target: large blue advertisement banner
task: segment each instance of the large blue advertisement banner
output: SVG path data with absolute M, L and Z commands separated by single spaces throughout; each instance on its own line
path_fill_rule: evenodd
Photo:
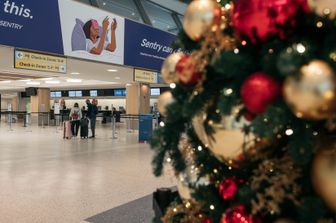
M 124 64 L 131 66 L 145 68 L 153 70 L 160 71 L 162 64 L 165 59 L 169 54 L 173 53 L 173 49 L 171 47 L 172 42 L 176 39 L 176 36 L 172 34 L 163 31 L 125 19 L 125 29 Z
M 17 47 L 25 48 L 59 54 L 63 54 L 63 47 L 58 5 L 58 0 L 0 0 L 0 44 Z

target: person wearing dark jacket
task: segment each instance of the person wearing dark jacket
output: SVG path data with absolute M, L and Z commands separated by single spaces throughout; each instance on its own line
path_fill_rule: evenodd
M 87 116 L 90 120 L 91 129 L 92 135 L 90 138 L 94 138 L 95 136 L 96 117 L 98 113 L 97 103 L 98 103 L 97 99 L 92 99 L 92 104 L 89 99 L 87 101 L 86 99 L 87 107 L 88 107 Z

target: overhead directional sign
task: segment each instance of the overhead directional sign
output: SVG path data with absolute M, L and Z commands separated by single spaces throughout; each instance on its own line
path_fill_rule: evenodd
M 158 73 L 156 72 L 144 70 L 138 69 L 134 69 L 134 81 L 142 83 L 150 83 L 154 84 L 158 83 Z
M 65 57 L 49 55 L 19 50 L 15 50 L 15 56 L 14 67 L 17 68 L 22 69 L 26 69 L 40 71 L 54 72 L 61 73 L 66 73 L 67 70 L 66 65 L 66 59 Z

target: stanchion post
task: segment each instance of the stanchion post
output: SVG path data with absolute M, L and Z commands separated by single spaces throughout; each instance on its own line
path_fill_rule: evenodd
M 48 112 L 47 115 L 48 123 L 47 121 L 48 124 L 48 128 L 50 125 L 50 112 Z
M 12 126 L 12 116 L 13 118 L 12 113 L 10 110 L 9 115 L 9 131 L 13 131 Z
M 116 122 L 116 120 L 115 115 L 112 115 L 112 137 L 113 139 L 117 139 L 116 134 L 115 128 Z
M 42 114 L 42 128 L 44 128 L 44 113 L 40 113 Z

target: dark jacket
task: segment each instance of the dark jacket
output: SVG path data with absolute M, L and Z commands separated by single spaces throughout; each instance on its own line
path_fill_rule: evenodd
M 87 103 L 88 109 L 87 113 L 87 117 L 91 119 L 95 119 L 98 113 L 98 109 L 97 106 L 90 103 Z

